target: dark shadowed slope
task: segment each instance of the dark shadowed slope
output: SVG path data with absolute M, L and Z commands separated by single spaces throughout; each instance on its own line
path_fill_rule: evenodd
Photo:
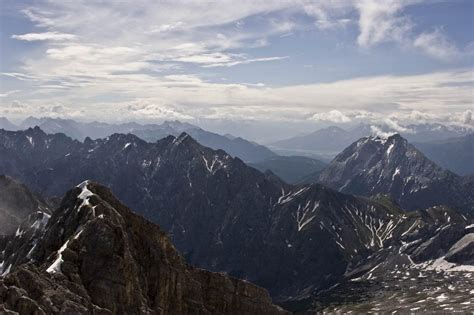
M 253 167 L 254 167 L 263 172 L 269 170 L 289 184 L 295 184 L 303 182 L 310 174 L 321 171 L 328 165 L 321 161 L 312 158 L 301 156 L 277 156 L 258 162 L 248 164 Z

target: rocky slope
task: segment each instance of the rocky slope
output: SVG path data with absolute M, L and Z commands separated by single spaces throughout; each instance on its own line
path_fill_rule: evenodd
M 11 178 L 0 174 L 0 236 L 10 235 L 15 232 L 20 224 L 30 215 L 36 212 L 44 212 L 49 213 L 48 204 L 39 196 L 32 193 L 23 185 L 17 182 Z
M 393 204 L 344 194 L 320 185 L 293 186 L 284 183 L 274 176 L 263 174 L 224 152 L 203 147 L 187 134 L 163 139 L 154 143 L 148 143 L 132 135 L 114 135 L 106 139 L 86 140 L 83 144 L 60 135 L 47 135 L 37 128 L 18 133 L 0 132 L 0 147 L 12 157 L 6 160 L 16 167 L 0 169 L 0 173 L 16 170 L 19 176 L 36 190 L 48 194 L 62 194 L 65 188 L 88 178 L 104 183 L 125 203 L 170 233 L 173 242 L 188 261 L 200 267 L 216 271 L 225 271 L 234 276 L 252 281 L 268 289 L 274 298 L 280 301 L 305 299 L 345 279 L 348 272 L 384 248 L 397 241 L 415 224 L 416 216 L 409 215 Z M 436 252 L 427 258 L 431 259 L 441 253 Z M 421 221 L 432 222 L 424 216 Z M 463 229 L 461 225 L 454 229 Z
M 0 310 L 18 312 L 22 314 L 68 313 L 83 314 L 194 314 L 208 313 L 219 314 L 225 313 L 252 314 L 284 314 L 283 310 L 271 303 L 270 297 L 265 290 L 247 282 L 187 265 L 171 243 L 165 233 L 156 226 L 133 213 L 116 199 L 107 188 L 90 182 L 84 182 L 66 194 L 59 209 L 55 211 L 36 239 L 35 247 L 30 251 L 28 264 L 16 265 L 0 280 Z
M 345 278 L 327 290 L 321 291 L 309 298 L 288 302 L 284 306 L 297 312 L 361 313 L 426 312 L 465 312 L 471 309 L 474 296 L 471 282 L 474 275 L 474 250 L 474 225 L 466 221 L 464 217 L 449 209 L 440 207 L 434 207 L 424 211 L 407 213 L 405 219 L 412 222 L 411 226 L 402 228 L 403 232 L 389 241 L 385 246 L 358 264 L 353 265 L 345 274 Z
M 437 205 L 448 205 L 470 214 L 474 214 L 474 192 L 469 185 L 465 185 L 462 178 L 451 172 L 444 170 L 426 157 L 398 134 L 387 138 L 373 137 L 363 138 L 355 142 L 338 155 L 320 175 L 319 181 L 342 192 L 368 196 L 380 193 L 388 194 L 405 209 L 421 209 Z

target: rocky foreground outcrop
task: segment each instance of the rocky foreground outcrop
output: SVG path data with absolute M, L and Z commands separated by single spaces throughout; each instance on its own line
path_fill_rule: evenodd
M 33 241 L 34 245 L 29 254 L 29 263 L 18 266 L 11 266 L 11 272 L 0 279 L 0 313 L 17 312 L 21 314 L 218 314 L 224 313 L 247 314 L 281 314 L 286 312 L 273 304 L 267 291 L 248 282 L 217 273 L 190 267 L 178 253 L 164 232 L 156 225 L 133 213 L 113 196 L 109 189 L 94 183 L 85 182 L 67 193 L 59 209 L 54 212 L 41 235 Z

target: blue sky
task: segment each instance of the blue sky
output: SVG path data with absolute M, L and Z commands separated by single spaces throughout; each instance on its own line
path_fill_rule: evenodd
M 315 124 L 354 123 L 361 121 L 436 122 L 472 126 L 473 94 L 474 20 L 474 0 L 431 1 L 411 0 L 247 1 L 94 1 L 24 1 L 2 0 L 1 5 L 1 37 L 0 114 L 16 120 L 30 115 L 68 117 L 85 120 L 127 121 L 160 121 L 166 119 L 180 119 L 214 126 L 242 122 L 312 128 Z

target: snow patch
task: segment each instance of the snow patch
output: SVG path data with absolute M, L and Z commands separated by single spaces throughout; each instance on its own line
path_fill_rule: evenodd
M 58 273 L 56 272 L 61 272 L 61 266 L 63 262 L 62 253 L 67 247 L 69 241 L 68 239 L 58 251 L 56 260 L 48 267 L 46 271 L 51 274 Z

